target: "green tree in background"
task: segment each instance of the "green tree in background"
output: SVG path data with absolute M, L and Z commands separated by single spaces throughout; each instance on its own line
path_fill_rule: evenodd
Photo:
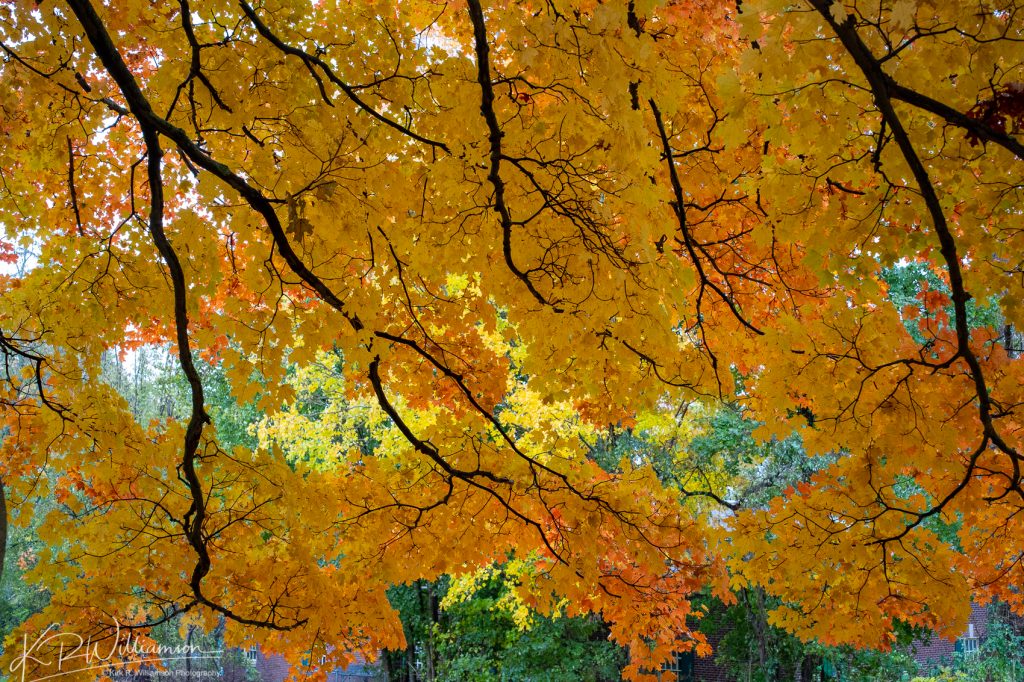
M 457 600 L 446 600 L 452 581 L 447 576 L 433 583 L 424 582 L 392 588 L 389 597 L 400 613 L 409 645 L 405 652 L 387 652 L 384 665 L 390 681 L 397 682 L 414 679 L 442 682 L 538 681 L 565 682 L 578 681 L 601 682 L 619 679 L 619 672 L 626 659 L 624 650 L 609 641 L 607 626 L 595 617 L 545 616 L 528 609 L 513 598 L 514 579 L 500 566 L 489 571 Z

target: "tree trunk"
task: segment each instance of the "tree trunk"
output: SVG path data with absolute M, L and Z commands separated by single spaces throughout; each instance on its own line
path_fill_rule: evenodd
M 186 643 L 186 680 L 191 682 L 192 676 L 192 648 L 191 648 L 194 630 L 194 626 L 190 625 L 187 630 Z
M 427 595 L 431 626 L 430 631 L 427 636 L 426 644 L 427 648 L 426 675 L 426 679 L 432 682 L 436 679 L 437 653 L 435 643 L 435 636 L 439 619 L 439 601 L 437 597 L 436 588 L 435 584 L 431 582 L 427 584 Z
M 803 678 L 804 682 L 819 682 L 822 663 L 822 658 L 819 656 L 812 655 L 806 656 L 803 660 Z
M 764 670 L 768 661 L 768 627 L 764 601 L 764 593 L 759 587 L 746 590 L 748 613 L 757 645 L 758 669 Z
M 0 580 L 2 580 L 5 564 L 7 541 L 8 532 L 7 515 L 7 506 L 4 486 L 2 478 L 0 480 Z

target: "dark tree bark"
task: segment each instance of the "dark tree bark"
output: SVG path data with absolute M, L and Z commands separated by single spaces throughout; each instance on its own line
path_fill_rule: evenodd
M 0 479 L 0 580 L 2 580 L 5 565 L 7 541 L 8 537 L 7 502 L 6 501 L 5 490 L 2 479 Z

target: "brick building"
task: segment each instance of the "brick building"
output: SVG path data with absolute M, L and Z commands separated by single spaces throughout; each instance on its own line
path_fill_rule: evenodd
M 244 658 L 250 663 L 255 674 L 256 682 L 283 682 L 289 677 L 290 667 L 282 656 L 274 654 L 266 654 L 254 646 L 244 652 Z M 382 682 L 383 678 L 376 667 L 368 664 L 364 661 L 358 660 L 346 668 L 339 668 L 328 673 L 326 682 Z M 249 675 L 249 671 L 229 671 L 225 665 L 225 682 L 246 682 L 252 679 Z
M 923 666 L 938 664 L 951 658 L 955 653 L 977 651 L 981 641 L 987 636 L 989 617 L 988 611 L 985 607 L 972 604 L 967 628 L 961 637 L 953 641 L 934 635 L 929 640 L 917 641 L 910 647 L 910 652 L 917 663 Z M 698 657 L 691 655 L 680 656 L 675 665 L 663 671 L 662 682 L 737 682 L 724 667 L 717 664 L 713 653 L 710 657 Z M 725 633 L 721 632 L 708 636 L 709 642 L 716 651 Z
M 976 651 L 980 643 L 988 634 L 988 613 L 986 608 L 973 603 L 967 629 L 959 639 L 952 641 L 933 635 L 929 641 L 923 642 L 915 642 L 911 649 L 915 659 L 918 663 L 929 664 L 936 663 L 949 658 L 955 653 L 960 651 L 967 652 Z

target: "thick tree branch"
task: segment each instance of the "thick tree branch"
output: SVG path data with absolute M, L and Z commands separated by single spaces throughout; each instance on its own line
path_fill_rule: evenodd
M 211 421 L 205 410 L 203 386 L 192 356 L 188 330 L 187 293 L 188 289 L 181 263 L 164 230 L 164 196 L 162 176 L 162 153 L 157 122 L 163 120 L 155 115 L 91 4 L 89 0 L 69 0 L 69 5 L 82 24 L 99 57 L 124 94 L 132 114 L 139 121 L 147 153 L 147 173 L 150 195 L 149 232 L 168 270 L 173 290 L 174 320 L 179 363 L 190 389 L 191 409 L 185 432 L 182 457 L 179 468 L 189 489 L 192 504 L 184 516 L 185 536 L 198 558 L 188 582 L 196 601 L 239 623 L 280 630 L 287 630 L 302 624 L 305 620 L 282 624 L 276 620 L 255 619 L 241 615 L 207 597 L 203 592 L 203 580 L 210 572 L 212 563 L 207 544 L 205 525 L 207 517 L 205 492 L 196 469 L 197 454 L 204 428 Z
M 953 357 L 962 358 L 966 364 L 975 389 L 979 419 L 982 425 L 984 436 L 1010 459 L 1015 474 L 1008 485 L 1024 498 L 1024 492 L 1021 488 L 1020 461 L 1022 456 L 1002 438 L 994 423 L 995 409 L 980 361 L 970 346 L 970 332 L 967 315 L 967 301 L 972 298 L 966 288 L 956 241 L 949 226 L 934 185 L 903 124 L 892 103 L 891 80 L 886 77 L 878 60 L 859 36 L 853 15 L 840 23 L 832 16 L 829 0 L 809 0 L 810 4 L 815 8 L 836 34 L 869 84 L 877 107 L 912 174 L 919 189 L 939 243 L 939 249 L 947 269 L 954 311 L 954 325 L 958 347 Z M 970 461 L 965 478 L 970 479 L 977 459 L 977 453 Z M 956 493 L 963 488 L 962 483 L 955 489 Z M 944 505 L 952 498 L 946 495 Z
M 307 267 L 291 246 L 283 226 L 271 202 L 255 187 L 225 165 L 215 160 L 192 141 L 186 132 L 158 116 L 153 110 L 121 56 L 89 0 L 69 0 L 71 5 L 103 65 L 122 91 L 133 116 L 144 126 L 149 126 L 175 143 L 185 156 L 197 166 L 211 173 L 237 192 L 266 222 L 279 252 L 291 269 L 319 294 L 323 300 L 340 312 L 356 332 L 365 327 L 357 316 L 347 311 L 343 301 Z
M 763 335 L 762 331 L 746 320 L 732 298 L 707 276 L 700 257 L 697 252 L 687 221 L 685 200 L 674 157 L 670 138 L 665 127 L 660 111 L 654 99 L 648 99 L 655 120 L 668 170 L 674 198 L 673 207 L 676 216 L 683 242 L 699 277 L 701 288 L 700 299 L 705 287 L 712 289 L 729 308 L 735 318 L 745 327 L 756 334 Z
M 495 97 L 490 72 L 489 46 L 483 10 L 479 0 L 468 0 L 467 7 L 474 30 L 474 46 L 477 64 L 477 80 L 481 93 L 481 101 L 480 110 L 488 129 L 488 141 L 490 149 L 490 164 L 488 179 L 494 189 L 494 210 L 499 214 L 502 231 L 502 250 L 507 267 L 523 283 L 534 298 L 543 305 L 548 305 L 556 312 L 563 312 L 563 309 L 543 296 L 536 287 L 529 275 L 518 267 L 513 259 L 512 242 L 513 220 L 505 198 L 505 182 L 501 175 L 501 162 L 504 157 L 502 150 L 503 133 L 495 110 Z
M 1024 145 L 1015 138 L 1005 133 L 998 131 L 935 99 L 899 84 L 891 77 L 883 73 L 882 77 L 889 95 L 892 99 L 899 100 L 936 115 L 943 119 L 948 123 L 959 127 L 982 140 L 991 142 L 1000 146 L 1012 153 L 1019 159 L 1024 160 Z

